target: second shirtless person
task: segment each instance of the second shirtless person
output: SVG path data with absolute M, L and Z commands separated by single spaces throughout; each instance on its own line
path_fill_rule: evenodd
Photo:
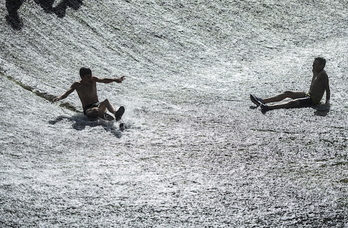
M 262 113 L 265 113 L 270 110 L 284 108 L 294 108 L 309 107 L 314 106 L 319 104 L 325 92 L 326 92 L 326 105 L 329 105 L 330 97 L 330 93 L 329 80 L 324 68 L 326 64 L 326 59 L 319 57 L 314 60 L 312 69 L 313 75 L 308 93 L 302 92 L 287 91 L 276 96 L 264 99 L 259 98 L 251 94 L 250 98 L 252 102 L 259 106 L 260 104 Z M 266 105 L 267 103 L 271 103 L 280 101 L 286 98 L 291 98 L 291 101 L 279 104 Z

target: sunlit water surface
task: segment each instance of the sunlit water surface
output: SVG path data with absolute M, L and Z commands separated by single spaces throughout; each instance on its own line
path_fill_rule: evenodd
M 26 1 L 19 10 L 24 26 L 19 32 L 11 29 L 4 18 L 6 11 L 4 0 L 1 0 L 0 81 L 0 133 L 0 226 L 5 227 L 264 227 L 347 227 L 347 108 L 348 14 L 346 1 L 254 1 L 250 0 L 236 1 L 85 1 L 79 10 L 67 8 L 65 17 L 59 18 L 54 14 L 48 14 L 34 1 Z M 98 84 L 99 99 L 107 98 L 117 106 L 123 105 L 127 108 L 123 120 L 128 129 L 120 131 L 117 123 L 101 121 L 89 122 L 82 114 L 65 108 L 64 101 L 81 111 L 77 93 L 72 94 L 62 102 L 53 104 L 43 98 L 62 94 L 74 81 L 79 80 L 78 71 L 81 66 L 89 66 L 95 75 L 100 77 L 127 76 L 122 84 Z M 320 55 L 327 59 L 326 70 L 329 76 L 332 95 L 330 110 L 308 108 L 292 110 L 275 110 L 264 115 L 249 102 L 249 93 L 264 97 L 288 90 L 307 91 L 311 78 L 312 59 Z

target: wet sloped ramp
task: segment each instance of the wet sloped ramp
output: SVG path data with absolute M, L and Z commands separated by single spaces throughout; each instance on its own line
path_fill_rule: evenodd
M 5 0 L 1 0 L 0 45 L 0 226 L 5 227 L 345 227 L 347 219 L 347 79 L 347 7 L 345 1 L 248 1 L 86 1 L 76 10 L 67 6 L 64 18 L 44 11 L 35 1 L 25 1 L 18 12 L 23 21 L 23 29 L 14 30 L 6 24 Z M 259 109 L 250 107 L 249 92 L 264 97 L 288 90 L 307 91 L 311 77 L 311 64 L 315 56 L 324 56 L 327 60 L 326 69 L 330 78 L 332 96 L 330 109 L 308 108 L 293 110 L 279 110 L 262 115 Z M 74 81 L 79 80 L 78 69 L 84 66 L 90 67 L 96 76 L 107 77 L 125 75 L 127 79 L 121 84 L 98 84 L 99 99 L 107 98 L 116 105 L 124 105 L 126 110 L 123 120 L 129 128 L 121 133 L 116 123 L 103 121 L 90 122 L 82 115 L 80 101 L 75 93 L 60 103 L 50 103 L 51 98 L 64 92 Z M 66 103 L 75 109 L 66 108 Z

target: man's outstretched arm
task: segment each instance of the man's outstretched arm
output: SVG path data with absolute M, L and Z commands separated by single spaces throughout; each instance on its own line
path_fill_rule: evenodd
M 94 79 L 96 82 L 103 83 L 111 83 L 113 82 L 122 83 L 123 80 L 125 80 L 125 76 L 123 76 L 119 78 L 100 78 L 94 77 Z

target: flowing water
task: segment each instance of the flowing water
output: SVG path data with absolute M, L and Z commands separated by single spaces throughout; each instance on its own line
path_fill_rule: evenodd
M 36 1 L 27 0 L 18 11 L 23 23 L 22 29 L 13 29 L 6 21 L 5 0 L 1 0 L 0 82 L 0 227 L 347 227 L 348 213 L 347 109 L 348 33 L 348 4 L 346 0 L 293 0 L 287 1 L 267 0 L 215 1 L 193 0 L 182 1 L 138 0 L 105 1 L 85 0 L 80 7 L 67 7 L 64 14 L 46 13 Z M 263 98 L 287 90 L 307 91 L 310 83 L 312 62 L 318 55 L 326 58 L 332 96 L 330 111 L 311 108 L 277 110 L 262 114 L 259 109 L 253 108 L 248 96 L 251 92 Z M 78 69 L 85 66 L 90 67 L 94 75 L 100 77 L 127 76 L 123 83 L 97 84 L 100 100 L 108 98 L 115 106 L 123 105 L 126 109 L 123 119 L 127 129 L 120 131 L 117 123 L 102 121 L 89 122 L 81 113 L 81 106 L 76 92 L 59 103 L 50 103 L 50 99 L 63 93 L 75 81 L 79 80 Z

